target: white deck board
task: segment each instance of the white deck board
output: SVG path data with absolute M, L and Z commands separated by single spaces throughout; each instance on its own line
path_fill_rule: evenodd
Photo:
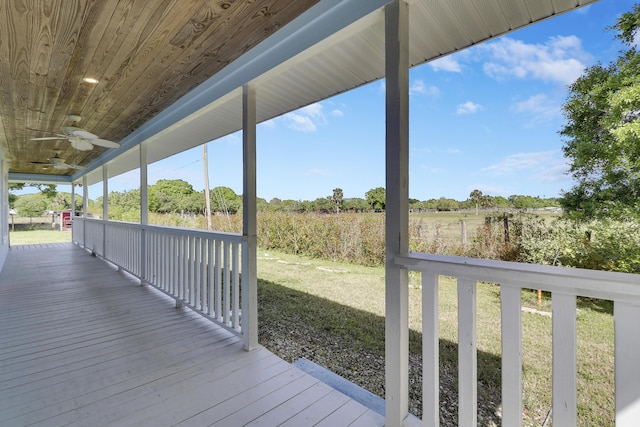
M 219 426 L 332 425 L 384 425 L 382 417 L 280 359 L 264 348 L 246 353 L 239 338 L 187 309 L 176 309 L 173 300 L 119 272 L 106 263 L 71 244 L 13 246 L 0 277 L 0 425 L 146 425 Z

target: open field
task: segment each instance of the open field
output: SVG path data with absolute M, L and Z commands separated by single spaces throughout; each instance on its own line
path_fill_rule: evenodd
M 546 221 L 550 221 L 561 216 L 561 213 L 557 212 L 542 210 L 504 210 L 500 211 L 494 210 L 480 210 L 476 216 L 475 211 L 453 211 L 410 213 L 409 218 L 412 223 L 417 224 L 421 224 L 427 231 L 426 236 L 423 231 L 422 235 L 429 240 L 434 240 L 438 238 L 454 242 L 457 244 L 462 244 L 462 221 L 466 223 L 467 239 L 472 239 L 479 227 L 485 224 L 485 217 L 508 214 L 521 214 L 526 213 L 536 215 L 542 218 Z

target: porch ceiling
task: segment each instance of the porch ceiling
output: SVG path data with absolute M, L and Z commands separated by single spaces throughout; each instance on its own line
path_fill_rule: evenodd
M 49 7 L 30 8 L 8 0 L 0 0 L 0 115 L 0 143 L 8 161 L 11 179 L 59 182 L 79 179 L 84 172 L 31 165 L 30 161 L 46 161 L 55 147 L 68 163 L 86 165 L 89 185 L 103 179 L 98 166 L 108 162 L 110 177 L 139 167 L 136 146 L 146 140 L 150 163 L 241 129 L 241 85 L 250 82 L 256 87 L 258 121 L 263 121 L 384 77 L 384 17 L 382 8 L 389 0 L 262 0 L 130 2 L 107 0 L 99 2 L 58 0 Z M 413 67 L 546 18 L 598 1 L 594 0 L 410 0 L 410 62 Z M 69 114 L 82 116 L 77 126 L 123 145 L 119 150 L 98 148 L 87 152 L 73 150 L 67 141 L 30 141 L 38 135 L 29 128 L 58 132 L 61 127 L 71 125 Z M 84 76 L 96 77 L 100 82 L 92 86 L 82 82 Z

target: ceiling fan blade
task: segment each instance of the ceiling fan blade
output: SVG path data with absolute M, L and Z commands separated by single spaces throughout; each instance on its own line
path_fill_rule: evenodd
M 91 144 L 96 145 L 103 147 L 110 148 L 120 148 L 120 144 L 115 142 L 103 139 L 98 138 L 96 139 L 91 139 L 90 142 Z
M 98 136 L 94 134 L 82 129 L 74 128 L 74 130 L 69 134 L 71 135 L 86 139 L 96 139 L 99 137 Z
M 89 151 L 93 149 L 93 147 L 92 143 L 87 140 L 79 138 L 70 138 L 69 141 L 72 147 L 80 151 Z
M 84 166 L 71 164 L 65 164 L 67 167 L 78 170 L 85 170 L 86 168 Z
M 51 164 L 51 162 L 33 161 L 31 161 L 30 164 L 35 165 L 41 165 L 50 166 Z
M 67 137 L 65 136 L 58 136 L 54 137 L 45 137 L 31 138 L 29 139 L 33 141 L 42 140 L 54 140 L 67 139 Z

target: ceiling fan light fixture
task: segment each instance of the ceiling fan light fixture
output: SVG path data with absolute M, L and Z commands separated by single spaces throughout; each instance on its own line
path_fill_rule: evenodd
M 69 114 L 67 117 L 69 120 L 75 123 L 81 121 L 81 116 L 72 114 Z
M 96 79 L 91 77 L 85 77 L 81 80 L 83 80 L 83 82 L 90 84 L 96 84 L 100 81 Z

